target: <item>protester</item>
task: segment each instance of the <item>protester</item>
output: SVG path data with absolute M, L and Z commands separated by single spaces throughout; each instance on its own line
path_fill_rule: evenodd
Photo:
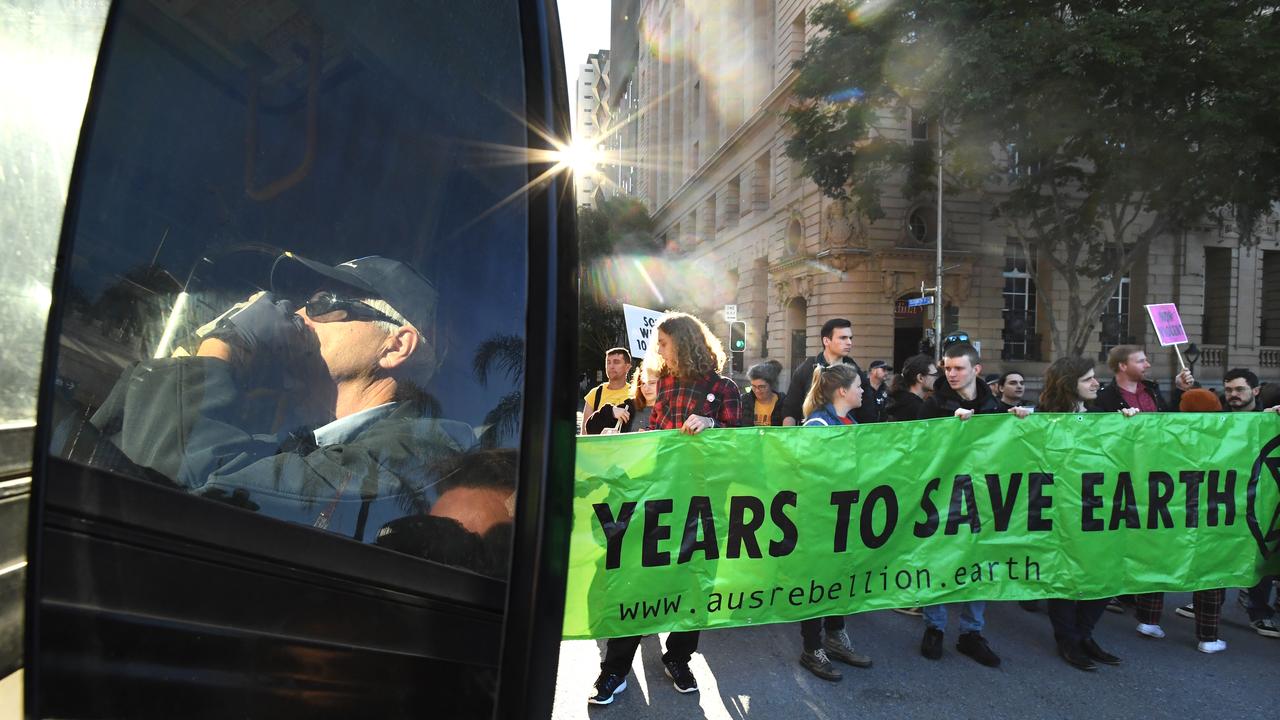
M 615 428 L 620 432 L 642 431 L 647 429 L 653 405 L 657 395 L 658 375 L 649 363 L 644 363 L 634 375 L 631 385 L 631 395 L 618 406 L 607 403 L 594 413 L 584 426 L 583 434 L 599 434 L 608 428 Z
M 1276 576 L 1264 576 L 1253 588 L 1239 590 L 1239 602 L 1248 614 L 1251 626 L 1261 637 L 1280 638 L 1280 627 L 1275 620 L 1275 614 L 1270 602 Z M 1259 399 L 1259 381 L 1257 375 L 1248 369 L 1234 368 L 1224 374 L 1223 388 L 1227 411 L 1233 412 L 1253 412 L 1264 411 Z M 1176 615 L 1189 618 L 1195 618 L 1195 605 L 1194 601 L 1176 609 Z
M 999 376 L 995 386 L 995 391 L 1000 408 L 1006 411 L 1014 407 L 1020 407 L 1024 405 L 1023 398 L 1025 391 L 1025 376 L 1017 370 L 1008 370 Z
M 931 356 L 921 354 L 908 358 L 899 373 L 895 375 L 888 401 L 885 408 L 885 418 L 890 421 L 907 421 L 919 419 L 919 414 L 925 400 L 932 392 L 940 373 L 936 364 Z
M 984 376 L 983 380 L 992 394 L 998 398 L 1000 395 L 999 388 L 1000 374 L 992 373 Z
M 1147 378 L 1151 364 L 1142 348 L 1135 345 L 1118 345 L 1108 353 L 1108 365 L 1114 375 L 1113 382 L 1102 388 L 1095 403 L 1098 408 L 1104 411 L 1112 411 L 1127 407 L 1134 407 L 1146 412 L 1161 412 L 1176 411 L 1179 394 L 1192 388 L 1196 383 L 1189 369 L 1181 371 L 1174 380 L 1176 388 L 1172 403 L 1166 402 L 1157 382 Z
M 851 321 L 841 318 L 827 320 L 821 330 L 822 352 L 802 363 L 793 373 L 784 408 L 784 425 L 798 425 L 803 419 L 802 403 L 807 394 L 815 366 L 827 366 L 841 363 L 851 365 L 859 372 L 864 387 L 868 386 L 869 380 L 855 361 L 848 356 L 853 346 Z M 861 423 L 877 422 L 879 418 L 877 407 L 871 403 L 864 403 L 855 413 L 857 421 Z
M 1048 612 L 1060 656 L 1070 665 L 1082 670 L 1091 671 L 1096 669 L 1095 662 L 1111 665 L 1119 665 L 1122 659 L 1102 649 L 1093 638 L 1092 633 L 1105 610 L 1109 598 L 1092 600 L 1048 599 Z M 1052 363 L 1045 372 L 1044 385 L 1037 410 L 1041 412 L 1077 413 L 1086 411 L 1086 406 L 1097 398 L 1099 387 L 1091 360 L 1078 357 L 1064 357 Z M 1138 411 L 1125 408 L 1124 413 L 1130 417 Z
M 923 402 L 920 419 L 951 417 L 967 420 L 974 415 L 1000 412 L 996 399 L 981 378 L 980 358 L 975 348 L 967 343 L 954 343 L 943 354 L 945 378 L 938 378 L 933 395 Z M 981 633 L 984 626 L 985 601 L 971 601 L 962 604 L 960 619 L 960 634 L 956 647 L 958 651 L 989 667 L 998 667 L 1001 662 Z M 920 647 L 922 655 L 929 659 L 938 659 L 942 656 L 944 632 L 947 625 L 949 603 L 922 608 L 927 627 Z M 1025 418 L 1029 412 L 1026 408 L 1014 408 L 1008 412 Z
M 781 366 L 775 362 L 767 362 L 752 366 L 747 373 L 752 388 L 742 395 L 741 426 L 779 426 L 783 424 L 783 407 L 786 395 L 776 390 L 778 378 Z
M 814 368 L 809 390 L 803 404 L 805 427 L 851 425 L 856 423 L 851 413 L 863 402 L 864 392 L 859 375 L 853 367 L 846 365 L 832 365 L 828 367 L 818 366 Z M 869 657 L 856 652 L 845 629 L 844 616 L 839 615 L 803 620 L 801 624 L 803 650 L 799 663 L 819 678 L 835 681 L 842 679 L 842 673 L 834 666 L 830 658 L 858 667 L 868 667 L 873 663 Z M 825 640 L 821 635 L 825 628 Z
M 884 360 L 875 360 L 870 363 L 868 370 L 868 384 L 867 388 L 868 400 L 874 402 L 878 414 L 883 420 L 885 407 L 889 394 L 889 384 L 886 377 L 894 371 Z
M 616 347 L 605 351 L 605 372 L 607 380 L 589 391 L 584 397 L 582 424 L 584 431 L 592 414 L 608 404 L 619 408 L 631 394 L 631 389 L 628 384 L 628 374 L 631 368 L 632 356 L 626 348 Z
M 1217 653 L 1226 649 L 1227 643 L 1219 637 L 1218 632 L 1222 605 L 1225 598 L 1225 589 L 1196 590 L 1193 594 L 1193 610 L 1198 651 L 1205 653 Z M 1159 639 L 1166 636 L 1159 623 L 1163 608 L 1164 593 L 1148 593 L 1135 596 L 1138 623 L 1137 632 L 1147 637 Z M 1180 412 L 1220 412 L 1222 407 L 1216 395 L 1211 391 L 1200 388 L 1192 388 L 1183 393 L 1179 405 Z
M 656 370 L 659 380 L 649 425 L 650 430 L 677 430 L 694 436 L 710 427 L 738 427 L 741 417 L 740 399 L 736 383 L 720 374 L 725 362 L 725 354 L 720 342 L 699 319 L 684 313 L 668 313 L 658 325 Z M 617 693 L 627 689 L 626 678 L 641 640 L 640 636 L 609 638 L 594 694 L 587 701 L 592 704 L 610 704 Z M 669 634 L 665 653 L 662 658 L 666 673 L 677 691 L 684 693 L 696 692 L 699 687 L 687 663 L 697 648 L 699 631 L 676 631 Z

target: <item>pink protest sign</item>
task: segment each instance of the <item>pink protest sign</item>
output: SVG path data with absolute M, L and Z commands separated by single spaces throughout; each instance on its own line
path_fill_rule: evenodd
M 1152 321 L 1162 346 L 1168 346 L 1187 342 L 1188 338 L 1175 305 L 1171 303 L 1145 305 Z

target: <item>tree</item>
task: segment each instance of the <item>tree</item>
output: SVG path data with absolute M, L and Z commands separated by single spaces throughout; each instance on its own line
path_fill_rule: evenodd
M 621 257 L 653 254 L 661 249 L 661 243 L 654 236 L 651 219 L 643 203 L 633 198 L 615 197 L 602 200 L 596 208 L 583 207 L 578 210 L 578 222 L 580 277 L 579 350 L 578 367 L 584 369 L 602 366 L 604 351 L 612 347 L 627 345 L 626 329 L 621 306 L 622 302 L 639 302 L 622 294 L 616 283 L 610 283 L 610 268 Z
M 833 1 L 814 9 L 810 22 L 819 29 L 797 66 L 796 104 L 784 115 L 794 134 L 786 149 L 827 196 L 844 201 L 873 222 L 884 215 L 879 199 L 886 190 L 912 197 L 935 190 L 936 147 L 900 142 L 877 131 L 879 112 L 915 113 L 935 120 L 930 131 L 943 133 L 947 191 L 985 191 L 998 198 L 992 210 L 1037 262 L 1032 271 L 1041 281 L 1055 274 L 1065 284 L 1065 327 L 1059 323 L 1050 294 L 1041 295 L 1057 352 L 1081 355 L 1104 307 L 1132 266 L 1158 240 L 1210 221 L 1235 221 L 1245 242 L 1253 239 L 1255 225 L 1280 194 L 1280 133 L 1274 120 L 1280 107 L 1275 89 L 1280 78 L 1280 20 L 1274 3 L 1224 0 L 1197 0 L 1048 2 L 1033 0 L 904 0 L 892 4 Z

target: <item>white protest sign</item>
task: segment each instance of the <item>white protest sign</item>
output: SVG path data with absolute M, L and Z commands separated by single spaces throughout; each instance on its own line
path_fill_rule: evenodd
M 651 350 L 656 347 L 656 338 L 657 326 L 666 313 L 627 304 L 623 304 L 624 317 L 631 351 L 635 358 L 642 359 Z

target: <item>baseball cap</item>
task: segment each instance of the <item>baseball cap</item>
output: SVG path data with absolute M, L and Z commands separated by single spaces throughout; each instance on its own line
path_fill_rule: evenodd
M 989 373 L 984 378 L 984 383 L 989 384 L 999 381 L 1001 376 L 997 373 Z
M 879 368 L 884 368 L 888 372 L 892 372 L 892 368 L 885 361 L 881 360 L 873 360 L 869 366 L 869 370 L 873 370 Z
M 287 295 L 301 296 L 312 292 L 322 286 L 335 283 L 355 289 L 366 297 L 384 300 L 420 332 L 430 338 L 434 337 L 436 311 L 438 294 L 432 283 L 407 264 L 377 255 L 354 259 L 332 266 L 305 258 L 290 252 L 285 252 L 277 260 L 272 270 L 271 283 L 273 291 Z

